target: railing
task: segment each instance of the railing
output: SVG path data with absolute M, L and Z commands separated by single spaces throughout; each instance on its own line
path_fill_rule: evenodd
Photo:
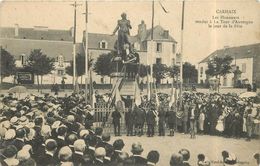
M 114 129 L 113 127 L 111 113 L 115 110 L 112 107 L 108 108 L 108 104 L 104 103 L 99 103 L 95 105 L 95 113 L 94 117 L 95 123 L 95 127 L 102 127 L 104 131 L 105 132 L 114 133 Z M 128 108 L 125 108 L 125 110 L 119 113 L 121 113 L 120 127 L 121 125 L 120 132 L 123 134 L 127 133 L 126 132 L 125 118 L 125 114 L 128 110 Z M 147 126 L 145 121 L 143 129 L 144 135 L 145 135 L 147 131 Z M 155 129 L 155 133 L 159 132 L 158 131 L 158 127 L 156 124 Z M 146 112 L 147 109 L 148 108 L 144 108 Z M 166 131 L 166 128 L 165 129 Z M 134 129 L 133 130 L 134 132 Z

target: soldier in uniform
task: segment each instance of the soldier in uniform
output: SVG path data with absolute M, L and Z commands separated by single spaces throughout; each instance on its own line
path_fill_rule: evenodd
M 127 136 L 133 136 L 134 119 L 134 114 L 132 110 L 132 108 L 129 108 L 127 112 L 125 114 L 125 120 L 127 131 Z
M 165 107 L 164 103 L 161 103 L 159 106 L 158 114 L 159 120 L 159 136 L 165 136 L 165 126 L 166 116 L 166 112 L 164 107 Z
M 112 114 L 114 128 L 114 132 L 115 136 L 120 136 L 120 123 L 121 115 L 117 107 L 115 107 L 115 110 Z
M 147 133 L 148 137 L 153 137 L 154 133 L 154 127 L 156 122 L 155 121 L 156 115 L 154 113 L 155 110 L 152 106 L 150 110 L 148 110 L 148 112 L 146 114 L 146 121 L 148 129 L 147 128 Z
M 176 123 L 176 110 L 174 109 L 177 109 L 173 107 L 175 106 L 171 106 L 171 110 L 170 108 L 166 113 L 166 116 L 169 129 L 170 129 L 170 133 L 169 136 L 174 136 L 174 130 Z

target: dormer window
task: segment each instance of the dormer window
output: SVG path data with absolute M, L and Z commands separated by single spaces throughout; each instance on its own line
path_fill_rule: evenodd
M 41 37 L 41 41 L 42 40 L 45 38 Z
M 103 49 L 107 49 L 107 42 L 104 40 L 103 40 L 98 44 L 100 44 L 100 48 Z

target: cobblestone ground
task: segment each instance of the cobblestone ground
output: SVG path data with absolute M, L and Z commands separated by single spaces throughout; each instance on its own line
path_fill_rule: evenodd
M 119 138 L 123 139 L 125 143 L 125 146 L 123 150 L 131 154 L 131 146 L 133 142 L 140 142 L 142 145 L 144 150 L 142 156 L 146 157 L 150 150 L 158 150 L 160 154 L 160 158 L 158 166 L 168 166 L 170 159 L 172 153 L 177 153 L 181 148 L 186 148 L 190 151 L 191 157 L 189 161 L 192 166 L 197 166 L 197 156 L 200 152 L 204 154 L 212 161 L 211 165 L 216 166 L 224 166 L 220 162 L 222 161 L 221 152 L 224 150 L 234 153 L 237 157 L 240 166 L 255 166 L 257 165 L 253 157 L 253 153 L 260 152 L 260 140 L 253 140 L 250 142 L 245 141 L 245 139 L 241 139 L 227 138 L 216 136 L 200 135 L 195 139 L 190 139 L 188 135 L 178 133 L 173 137 L 166 136 L 164 137 L 155 136 L 153 137 L 148 137 L 144 136 L 140 137 L 135 136 L 131 137 L 124 136 L 120 137 L 112 137 L 111 142 Z

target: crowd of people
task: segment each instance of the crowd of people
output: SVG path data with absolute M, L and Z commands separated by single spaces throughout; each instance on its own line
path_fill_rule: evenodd
M 157 150 L 153 150 L 148 153 L 147 157 L 142 157 L 143 148 L 141 143 L 137 142 L 132 144 L 131 155 L 124 151 L 124 140 L 116 139 L 112 144 L 110 133 L 104 132 L 102 127 L 93 127 L 95 111 L 85 101 L 83 96 L 75 94 L 63 97 L 58 97 L 47 94 L 43 97 L 31 95 L 23 99 L 16 99 L 12 93 L 6 96 L 1 95 L 0 100 L 0 165 L 7 166 L 11 166 L 20 165 L 24 166 L 45 165 L 60 165 L 64 166 L 71 165 L 87 165 L 136 166 L 155 165 L 159 162 L 160 154 Z M 188 120 L 185 124 L 191 123 L 183 128 L 187 133 L 189 128 L 191 132 L 198 126 L 200 130 L 214 135 L 219 121 L 219 116 L 223 116 L 223 120 L 227 120 L 228 116 L 232 116 L 231 122 L 234 123 L 232 118 L 256 119 L 259 114 L 259 109 L 256 115 L 253 115 L 253 106 L 251 102 L 245 103 L 243 109 L 237 109 L 237 104 L 242 103 L 233 101 L 234 97 L 200 94 L 185 94 L 183 97 L 184 101 L 182 115 L 176 110 L 174 106 L 170 108 L 166 107 L 168 103 L 164 97 L 160 98 L 161 103 L 158 108 L 154 104 L 150 104 L 146 113 L 144 110 L 144 102 L 139 106 L 135 106 L 132 112 L 136 112 L 136 116 L 132 116 L 131 110 L 126 112 L 125 117 L 127 128 L 127 134 L 131 135 L 135 133 L 142 136 L 144 122 L 146 121 L 148 127 L 147 136 L 154 136 L 154 126 L 158 116 L 159 136 L 165 136 L 165 124 L 166 120 L 170 129 L 170 135 L 174 136 L 174 130 L 178 123 L 177 117 L 184 118 L 187 113 Z M 210 162 L 204 154 L 199 154 L 197 163 L 189 164 L 190 154 L 189 149 L 180 149 L 178 153 L 172 155 L 169 161 L 169 165 L 174 166 L 179 166 L 196 165 L 203 166 L 210 165 Z M 237 161 L 235 155 L 224 150 L 222 154 L 224 164 L 236 165 Z M 112 115 L 116 134 L 120 135 L 115 124 L 120 122 L 121 113 L 117 114 L 120 110 L 116 108 Z M 212 119 L 218 122 L 210 121 L 208 126 L 200 127 L 200 121 L 201 113 L 205 114 L 204 125 L 207 118 Z M 240 122 L 236 122 L 234 127 L 228 128 L 227 134 L 240 134 L 238 131 L 233 133 L 233 129 L 240 131 Z M 259 165 L 259 153 L 254 155 Z M 223 123 L 223 133 L 225 133 L 226 125 L 232 125 Z M 227 106 L 232 106 L 235 110 L 230 110 Z M 208 115 L 206 111 L 210 111 L 212 115 Z M 227 103 L 224 107 L 222 103 Z M 186 121 L 181 120 L 182 124 Z M 138 129 L 133 131 L 134 127 Z M 184 111 L 188 109 L 188 113 Z M 239 123 L 239 127 L 235 125 Z M 202 101 L 198 102 L 200 98 Z
M 246 141 L 250 141 L 252 137 L 258 137 L 260 134 L 260 124 L 259 126 L 260 118 L 260 105 L 255 103 L 255 98 L 241 98 L 234 94 L 225 94 L 211 93 L 207 94 L 194 92 L 185 92 L 182 97 L 182 105 L 178 100 L 175 105 L 174 103 L 169 106 L 169 96 L 166 94 L 159 94 L 157 98 L 154 95 L 151 100 L 147 102 L 143 101 L 139 106 L 132 104 L 134 106 L 124 110 L 125 114 L 124 118 L 128 135 L 137 135 L 141 136 L 144 134 L 143 129 L 147 127 L 147 136 L 151 137 L 155 135 L 155 128 L 158 128 L 158 136 L 165 136 L 165 130 L 169 128 L 169 136 L 174 136 L 174 131 L 178 131 L 183 133 L 190 134 L 191 138 L 195 138 L 197 134 L 201 134 L 216 135 L 235 138 L 241 138 L 246 137 Z M 115 135 L 120 135 L 120 119 L 124 117 L 119 114 L 123 110 L 117 109 L 113 112 L 112 116 L 115 129 Z

